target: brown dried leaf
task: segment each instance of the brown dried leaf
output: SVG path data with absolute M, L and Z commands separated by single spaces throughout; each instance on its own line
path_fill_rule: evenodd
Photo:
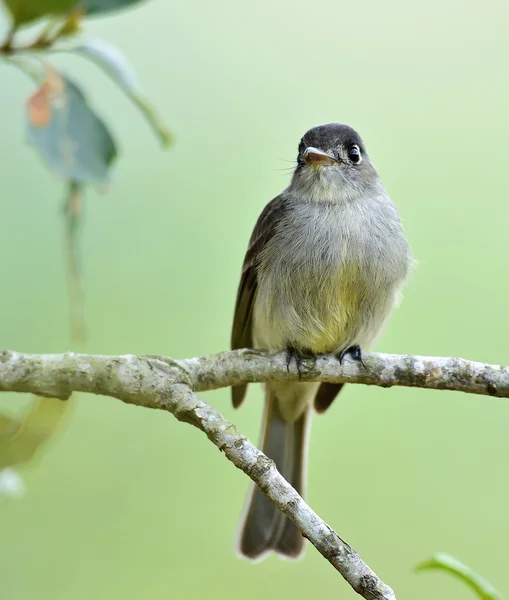
M 52 121 L 53 110 L 52 106 L 54 102 L 59 103 L 64 102 L 64 93 L 65 85 L 62 79 L 59 75 L 51 66 L 47 66 L 47 75 L 45 80 L 34 94 L 28 99 L 27 104 L 28 120 L 34 127 L 38 128 L 47 126 Z

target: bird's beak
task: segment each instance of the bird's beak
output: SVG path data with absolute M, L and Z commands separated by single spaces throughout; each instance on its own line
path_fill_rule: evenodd
M 328 154 L 316 148 L 312 147 L 308 147 L 304 152 L 302 156 L 306 164 L 313 166 L 327 166 L 335 164 L 339 162 L 335 157 Z

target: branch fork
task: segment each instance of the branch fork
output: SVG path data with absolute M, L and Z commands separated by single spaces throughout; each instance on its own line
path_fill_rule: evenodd
M 178 420 L 188 423 L 203 431 L 234 465 L 248 475 L 277 507 L 296 524 L 302 533 L 344 578 L 359 595 L 368 600 L 396 600 L 395 594 L 339 535 L 313 511 L 277 470 L 274 463 L 257 448 L 214 408 L 199 399 L 194 393 L 240 384 L 282 380 L 323 381 L 333 383 L 358 383 L 388 387 L 395 385 L 467 392 L 475 394 L 509 398 L 509 367 L 480 363 L 457 358 L 422 357 L 372 353 L 364 355 L 366 367 L 347 360 L 341 366 L 335 357 L 327 355 L 303 359 L 300 374 L 296 368 L 287 369 L 286 353 L 271 354 L 246 349 L 180 360 L 154 355 L 101 356 L 71 353 L 30 355 L 11 351 L 0 351 L 0 391 L 22 392 L 67 400 L 73 392 L 84 392 L 114 397 L 130 404 L 171 412 Z

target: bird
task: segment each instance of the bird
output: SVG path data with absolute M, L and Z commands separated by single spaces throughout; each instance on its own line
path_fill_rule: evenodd
M 231 349 L 251 348 L 271 352 L 287 351 L 288 361 L 295 359 L 300 370 L 302 357 L 333 353 L 341 363 L 347 355 L 362 363 L 362 353 L 371 348 L 383 330 L 394 307 L 398 305 L 413 262 L 409 245 L 397 210 L 389 196 L 359 134 L 350 126 L 339 123 L 327 123 L 308 130 L 300 140 L 296 165 L 289 186 L 265 206 L 254 227 L 244 259 L 236 300 L 231 337 Z M 344 384 L 295 381 L 269 381 L 265 386 L 261 444 L 263 452 L 274 461 L 278 471 L 305 498 L 308 446 L 312 412 L 325 413 Z M 285 559 L 299 559 L 304 551 L 304 538 L 294 523 L 274 506 L 257 486 L 251 485 L 237 536 L 237 552 L 242 557 L 256 562 L 272 552 Z M 232 386 L 232 404 L 237 409 L 246 398 L 247 384 Z

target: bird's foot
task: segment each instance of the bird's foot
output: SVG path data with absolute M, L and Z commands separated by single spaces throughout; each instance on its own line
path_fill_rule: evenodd
M 293 347 L 289 346 L 287 349 L 287 358 L 286 362 L 287 366 L 287 371 L 290 372 L 290 366 L 293 358 L 294 359 L 297 367 L 298 372 L 299 380 L 301 380 L 303 369 L 302 362 L 304 358 L 308 358 L 312 356 L 312 353 L 308 352 L 302 352 L 297 350 Z
M 344 359 L 348 354 L 355 362 L 359 362 L 367 371 L 367 368 L 364 362 L 362 357 L 362 353 L 361 349 L 359 345 L 353 345 L 342 351 L 337 355 L 340 365 L 342 365 Z

